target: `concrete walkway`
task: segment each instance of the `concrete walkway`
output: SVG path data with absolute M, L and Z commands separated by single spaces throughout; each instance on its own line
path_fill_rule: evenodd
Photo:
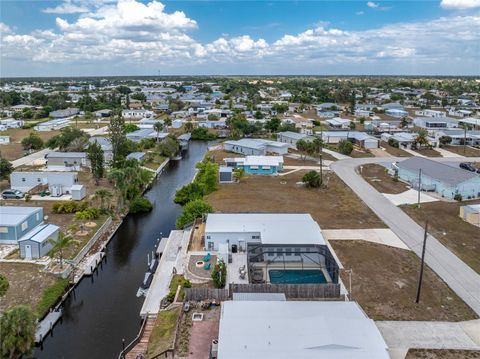
M 394 156 L 387 152 L 384 148 L 381 147 L 379 148 L 370 149 L 370 152 L 376 157 L 394 157 Z
M 417 152 L 407 148 L 403 148 L 401 149 L 409 153 L 414 156 L 428 158 L 428 157 L 421 154 Z
M 418 190 L 410 189 L 406 191 L 398 194 L 392 194 L 382 193 L 388 199 L 395 205 L 397 206 L 405 204 L 418 204 Z M 439 200 L 431 196 L 430 196 L 424 192 L 420 192 L 420 203 L 434 202 Z
M 411 249 L 421 257 L 424 229 L 364 180 L 356 171 L 356 167 L 369 163 L 383 163 L 386 159 L 372 157 L 374 158 L 364 158 L 344 160 L 333 163 L 331 167 L 335 172 L 380 219 Z M 427 243 L 426 262 L 433 271 L 466 303 L 474 310 L 476 314 L 480 316 L 480 275 L 456 256 L 433 236 L 429 235 Z M 455 158 L 430 158 L 440 162 L 456 160 L 463 160 Z M 471 161 L 478 161 L 480 158 L 471 158 Z M 401 161 L 400 157 L 392 160 Z
M 48 149 L 44 149 L 26 156 L 20 158 L 11 162 L 14 168 L 16 168 L 24 165 L 28 165 L 35 161 L 35 160 L 42 159 L 49 153 L 53 151 L 54 150 Z
M 437 147 L 439 148 L 435 148 L 436 151 L 440 153 L 443 157 L 450 158 L 465 158 L 465 157 L 447 150 Z
M 400 240 L 390 229 L 386 228 L 380 228 L 378 229 L 345 229 L 323 230 L 322 231 L 323 236 L 329 241 L 334 240 L 360 240 L 389 246 L 407 250 L 409 250 L 405 243 Z
M 344 155 L 335 151 L 324 148 L 323 147 L 323 152 L 329 154 L 335 158 L 340 160 L 349 159 L 352 157 L 345 155 Z
M 376 324 L 388 346 L 392 359 L 401 358 L 403 359 L 410 348 L 415 349 L 448 349 L 471 350 L 480 350 L 480 320 L 472 320 L 474 321 L 460 322 L 395 321 L 377 321 Z

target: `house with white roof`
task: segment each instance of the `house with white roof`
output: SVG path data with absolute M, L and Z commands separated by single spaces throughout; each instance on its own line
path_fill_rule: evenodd
M 441 118 L 446 117 L 446 112 L 442 111 L 427 109 L 420 109 L 422 110 L 417 110 L 415 111 L 415 115 L 421 117 L 426 117 Z
M 268 153 L 272 153 L 276 154 L 281 155 L 288 153 L 289 144 L 280 142 L 262 139 L 255 139 L 246 138 L 235 141 L 225 141 L 223 145 L 225 151 L 228 151 L 245 155 L 265 155 Z
M 53 242 L 57 241 L 60 229 L 58 226 L 51 224 L 41 224 L 18 240 L 20 257 L 28 260 L 40 258 L 48 254 L 49 251 L 53 248 L 54 244 Z
M 62 128 L 66 127 L 70 125 L 70 120 L 67 118 L 59 118 L 57 119 L 51 120 L 44 122 L 42 122 L 33 127 L 35 128 L 34 129 L 41 132 L 45 132 L 49 131 L 58 130 Z
M 301 301 L 267 300 L 236 300 L 222 302 L 218 342 L 218 359 L 288 359 L 292 358 L 301 359 L 389 359 L 388 347 L 374 321 L 368 318 L 356 302 L 344 301 Z
M 458 121 L 448 117 L 437 118 L 427 117 L 415 117 L 413 120 L 413 124 L 418 127 L 429 130 L 448 129 L 453 128 L 457 128 L 459 123 Z
M 309 141 L 313 141 L 315 137 L 301 133 L 294 132 L 290 131 L 287 131 L 283 132 L 279 132 L 277 135 L 277 140 L 280 142 L 288 144 L 290 148 L 296 148 L 297 142 L 300 140 Z
M 337 117 L 336 118 L 328 119 L 324 121 L 329 127 L 336 129 L 348 129 L 351 123 L 351 120 L 347 119 L 344 119 Z
M 87 152 L 55 152 L 55 151 L 47 154 L 45 157 L 47 161 L 46 165 L 49 171 L 78 171 L 85 167 L 89 167 L 90 163 L 87 158 Z
M 358 146 L 362 148 L 368 149 L 377 148 L 379 147 L 379 140 L 376 138 L 364 132 L 352 131 L 324 131 L 319 133 L 322 137 L 324 143 L 331 144 L 338 144 L 340 141 L 345 140 L 351 141 Z
M 251 156 L 232 158 L 225 158 L 224 161 L 227 167 L 232 167 L 236 168 L 243 169 L 246 174 L 255 175 L 270 175 L 278 173 L 283 171 L 283 165 L 284 161 L 282 156 L 255 156 L 251 155 Z

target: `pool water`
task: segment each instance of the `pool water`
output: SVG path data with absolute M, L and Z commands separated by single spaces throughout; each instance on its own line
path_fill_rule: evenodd
M 275 284 L 311 284 L 328 283 L 322 271 L 320 270 L 269 270 L 270 283 Z

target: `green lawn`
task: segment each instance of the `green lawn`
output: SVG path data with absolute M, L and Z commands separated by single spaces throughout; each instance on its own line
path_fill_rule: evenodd
M 155 325 L 150 336 L 147 349 L 147 357 L 151 357 L 157 355 L 162 352 L 174 346 L 173 340 L 175 333 L 176 325 L 179 318 L 181 308 L 175 308 L 170 310 L 164 310 L 159 312 L 156 320 Z

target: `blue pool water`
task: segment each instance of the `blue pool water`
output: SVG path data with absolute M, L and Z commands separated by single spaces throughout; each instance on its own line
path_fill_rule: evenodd
M 326 279 L 322 271 L 318 270 L 269 270 L 270 283 L 275 284 L 310 284 L 327 283 Z

